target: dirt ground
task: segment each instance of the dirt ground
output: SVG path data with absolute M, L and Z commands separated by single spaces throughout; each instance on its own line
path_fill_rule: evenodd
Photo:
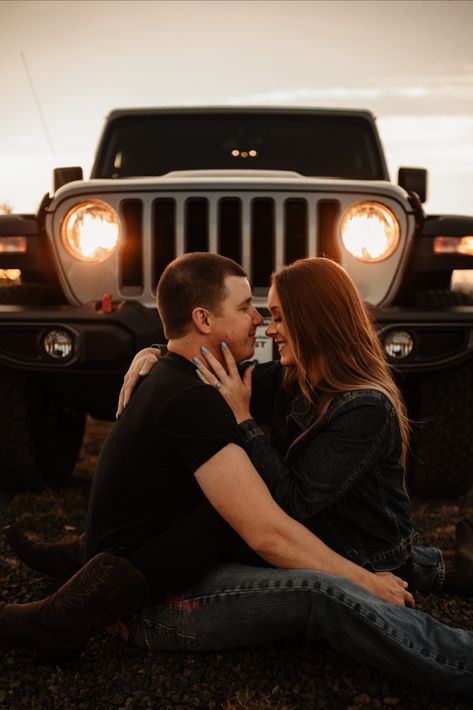
M 294 640 L 234 651 L 193 654 L 150 653 L 129 646 L 106 631 L 90 641 L 77 667 L 72 670 L 39 666 L 29 651 L 0 649 L 0 710 L 73 708 L 79 710 L 141 709 L 186 710 L 193 708 L 228 710 L 283 710 L 331 708 L 349 710 L 379 708 L 446 710 L 467 710 L 473 703 L 452 697 L 443 697 L 427 692 L 340 655 L 322 644 Z M 14 522 L 33 535 L 50 540 L 72 537 L 82 530 L 91 480 L 100 446 L 111 424 L 89 420 L 81 454 L 73 477 L 61 489 L 13 495 L 0 494 L 2 524 Z M 465 516 L 473 517 L 473 494 L 458 500 L 413 500 L 415 522 L 422 542 L 447 548 L 452 545 L 455 522 Z M 3 538 L 0 542 L 0 600 L 24 602 L 40 598 L 51 591 L 51 581 L 28 570 L 13 556 Z M 470 600 L 455 596 L 417 595 L 417 606 L 449 624 L 473 630 L 473 606 Z

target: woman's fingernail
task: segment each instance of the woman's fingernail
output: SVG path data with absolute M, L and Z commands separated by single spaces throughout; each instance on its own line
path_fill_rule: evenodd
M 202 379 L 202 375 L 200 371 L 197 368 L 196 371 L 195 371 L 199 378 Z
M 115 415 L 115 419 L 118 420 L 120 416 L 120 414 L 118 410 Z
M 148 372 L 149 371 L 143 370 L 142 370 L 139 372 L 139 376 L 143 378 L 143 377 L 147 376 Z
M 201 365 L 201 360 L 196 356 L 194 356 L 193 360 L 197 365 Z
M 204 346 L 201 347 L 201 352 L 205 355 L 207 355 L 209 352 L 209 350 Z
M 222 341 L 221 344 L 222 349 L 228 349 L 228 344 L 227 346 L 226 342 Z

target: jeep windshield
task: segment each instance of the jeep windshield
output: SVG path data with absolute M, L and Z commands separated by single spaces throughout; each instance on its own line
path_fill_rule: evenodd
M 354 115 L 288 113 L 216 112 L 164 112 L 127 114 L 114 118 L 108 126 L 102 140 L 92 174 L 93 178 L 121 178 L 163 175 L 176 170 L 242 169 L 257 170 L 290 170 L 304 175 L 367 180 L 388 179 L 376 132 L 370 122 L 362 117 Z

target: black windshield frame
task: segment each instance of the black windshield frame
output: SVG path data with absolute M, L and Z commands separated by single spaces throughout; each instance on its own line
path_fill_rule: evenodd
M 175 170 L 290 170 L 306 176 L 367 180 L 388 180 L 384 157 L 374 123 L 362 115 L 338 113 L 287 112 L 283 113 L 241 111 L 223 112 L 185 111 L 179 112 L 157 111 L 119 115 L 110 120 L 103 135 L 92 174 L 94 178 L 119 178 L 160 176 Z

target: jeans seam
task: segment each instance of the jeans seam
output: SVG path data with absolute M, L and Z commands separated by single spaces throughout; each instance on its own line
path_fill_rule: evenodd
M 402 639 L 390 624 L 386 629 L 379 612 L 366 613 L 363 608 L 364 602 L 358 602 L 353 605 L 346 602 L 345 595 L 339 596 L 323 588 L 319 584 L 307 583 L 276 586 L 272 584 L 264 588 L 257 587 L 238 589 L 215 591 L 210 595 L 193 596 L 189 598 L 203 603 L 227 596 L 245 596 L 257 592 L 261 594 L 291 590 L 314 591 L 321 594 L 327 598 L 335 599 L 352 612 L 361 616 L 371 626 L 389 635 L 393 643 L 399 648 L 421 657 L 433 668 L 445 668 L 461 674 L 467 674 L 473 677 L 473 669 L 469 669 L 462 660 L 463 667 L 459 669 L 458 664 L 447 659 L 443 662 L 438 661 L 434 656 L 422 654 L 422 649 L 415 645 L 411 645 L 407 641 L 403 642 Z
M 397 647 L 422 657 L 426 661 L 434 668 L 447 668 L 458 673 L 473 675 L 473 669 L 469 669 L 465 665 L 460 669 L 458 663 L 452 663 L 447 659 L 442 663 L 430 655 L 425 655 L 420 648 L 402 641 L 397 633 L 390 633 L 396 630 L 389 625 L 386 629 L 383 623 L 379 623 L 378 618 L 381 620 L 381 616 L 373 612 L 374 618 L 363 610 L 361 603 L 358 603 L 359 607 L 357 610 L 354 605 L 346 603 L 345 599 L 325 590 L 319 589 L 322 594 L 329 598 L 335 598 L 347 608 L 352 611 L 361 615 L 369 625 L 389 634 L 391 639 Z

